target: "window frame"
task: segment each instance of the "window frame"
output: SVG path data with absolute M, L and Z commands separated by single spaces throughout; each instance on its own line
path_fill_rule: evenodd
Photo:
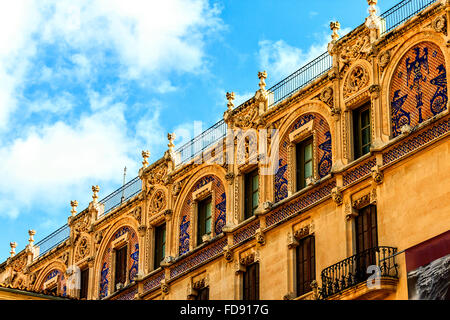
M 260 194 L 259 196 L 260 188 L 259 184 L 260 180 L 258 167 L 253 169 L 244 174 L 244 213 L 243 217 L 245 221 L 255 215 L 255 212 L 259 204 L 259 200 Z M 253 200 L 256 193 L 257 199 L 256 206 L 253 204 Z M 254 177 L 257 177 L 256 186 L 256 190 L 253 188 L 255 187 L 254 182 Z
M 295 186 L 296 184 L 295 192 L 299 191 L 303 189 L 307 186 L 306 179 L 309 178 L 305 176 L 305 166 L 307 162 L 311 162 L 311 176 L 308 177 L 314 177 L 314 139 L 313 135 L 311 135 L 296 143 L 295 146 Z M 312 146 L 311 147 L 311 158 L 307 161 L 305 161 L 305 150 L 308 145 Z
M 91 268 L 87 267 L 80 270 L 80 285 L 79 298 L 85 300 L 89 299 L 88 298 L 89 292 L 89 283 L 90 269 Z M 87 278 L 84 278 L 84 274 L 85 276 Z
M 260 267 L 259 262 L 254 262 L 248 265 L 247 265 L 245 270 L 242 275 L 242 300 L 252 301 L 260 300 Z M 254 283 L 251 282 L 252 278 L 254 278 Z
M 372 143 L 372 132 L 371 105 L 371 101 L 369 100 L 362 104 L 358 107 L 352 110 L 352 126 L 353 148 L 354 160 L 355 160 L 369 153 L 370 153 L 370 147 Z M 368 129 L 368 136 L 369 140 L 368 143 L 363 145 L 363 131 Z M 368 112 L 368 123 L 363 127 L 362 123 L 363 117 L 363 113 Z M 368 147 L 368 151 L 364 152 L 364 148 Z
M 114 248 L 114 282 L 113 292 L 114 292 L 118 291 L 117 286 L 120 282 L 125 287 L 127 283 L 127 274 L 128 264 L 127 266 L 128 258 L 127 260 L 128 254 L 128 247 L 129 249 L 128 243 L 126 243 L 122 245 Z M 118 263 L 118 258 L 119 260 L 118 254 L 119 252 L 123 254 L 121 263 Z M 124 277 L 123 282 L 118 281 L 118 276 L 123 276 Z M 119 275 L 118 266 L 122 266 L 122 271 L 120 275 Z
M 166 239 L 167 236 L 166 231 L 167 231 L 166 227 L 166 223 L 165 222 L 155 227 L 154 238 L 154 262 L 153 264 L 154 270 L 158 269 L 161 265 L 161 263 L 165 257 L 165 253 Z
M 207 234 L 212 235 L 213 205 L 212 207 L 213 202 L 213 198 L 210 193 L 208 196 L 197 202 L 197 246 L 203 243 L 202 237 Z M 206 232 L 207 228 L 207 224 L 209 221 L 209 233 Z M 209 217 L 207 211 L 207 207 L 209 203 Z
M 297 296 L 301 296 L 308 293 L 312 291 L 311 286 L 307 287 L 306 283 L 310 283 L 316 279 L 316 261 L 315 238 L 314 234 L 312 234 L 297 240 L 298 242 L 295 248 L 295 275 L 296 279 L 295 286 Z M 306 261 L 307 265 L 306 277 L 304 276 L 305 272 L 300 272 L 300 263 L 301 261 L 303 266 Z M 303 252 L 306 247 L 306 258 L 303 258 L 300 262 L 300 252 L 304 253 Z M 304 275 L 302 276 L 303 281 L 300 281 L 300 274 Z

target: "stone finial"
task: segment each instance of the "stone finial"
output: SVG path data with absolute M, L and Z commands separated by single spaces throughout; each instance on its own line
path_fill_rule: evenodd
M 235 93 L 233 92 L 227 92 L 226 95 L 227 101 L 228 99 L 227 107 L 230 112 L 232 110 L 234 106 L 233 101 L 235 98 Z
M 146 160 L 150 157 L 150 153 L 147 149 L 146 151 L 142 151 L 142 156 L 144 160 L 142 162 L 144 168 L 148 166 L 149 162 Z
M 31 230 L 28 231 L 29 237 L 29 241 L 28 239 L 29 245 L 29 246 L 33 246 L 34 240 L 34 236 L 36 233 L 36 231 L 31 229 Z
M 17 243 L 15 242 L 10 242 L 11 251 L 10 252 L 11 257 L 13 257 L 15 254 L 15 248 L 17 247 Z
M 378 0 L 367 0 L 367 2 L 369 6 L 368 11 L 369 13 L 369 17 L 367 17 L 365 22 L 366 26 L 370 29 L 381 29 L 381 20 L 379 16 L 377 16 L 377 10 L 376 6 Z
M 94 186 L 92 186 L 93 196 L 92 195 L 93 201 L 93 202 L 97 202 L 98 197 L 97 193 L 101 190 L 100 189 L 98 185 Z
M 176 137 L 175 133 L 168 133 L 167 137 L 169 141 L 168 148 L 169 146 L 169 151 L 172 152 L 174 147 L 175 147 L 174 143 L 172 142 L 174 141 Z
M 338 30 L 340 30 L 340 23 L 337 21 L 333 21 L 335 22 L 330 22 L 330 28 L 332 31 L 333 32 L 331 36 L 332 40 L 332 41 L 336 41 L 339 37 Z
M 265 87 L 266 85 L 265 80 L 267 77 L 267 72 L 265 71 L 261 71 L 263 72 L 258 72 L 258 77 L 260 80 L 259 84 L 260 90 L 265 91 Z
M 78 202 L 75 200 L 74 200 L 70 202 L 71 208 L 72 206 L 71 212 L 72 216 L 75 216 L 77 212 L 76 209 L 77 205 L 78 207 Z

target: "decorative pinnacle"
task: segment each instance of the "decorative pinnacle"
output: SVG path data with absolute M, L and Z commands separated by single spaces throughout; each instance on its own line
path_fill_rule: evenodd
M 28 241 L 30 246 L 32 246 L 34 242 L 34 236 L 36 233 L 36 231 L 31 229 L 31 230 L 28 231 L 29 236 L 29 240 Z
M 142 151 L 142 156 L 144 160 L 142 162 L 144 168 L 148 166 L 147 165 L 150 163 L 146 160 L 150 157 L 150 153 L 147 149 L 146 151 Z
M 228 101 L 227 106 L 228 110 L 232 111 L 231 110 L 233 109 L 234 105 L 232 101 L 235 99 L 235 93 L 233 92 L 227 92 L 226 95 L 226 97 Z
M 175 146 L 173 142 L 174 141 L 176 137 L 175 133 L 168 133 L 167 137 L 169 141 L 168 148 L 169 146 L 169 151 L 173 152 L 172 151 Z
M 76 200 L 72 200 L 70 203 L 71 207 L 72 207 L 71 212 L 72 216 L 75 216 L 77 212 L 76 209 L 77 205 L 78 207 L 78 202 Z
M 15 242 L 10 242 L 11 251 L 10 252 L 11 257 L 13 257 L 15 254 L 15 248 L 17 247 L 17 243 Z
M 267 72 L 265 71 L 261 72 L 258 72 L 258 77 L 260 80 L 259 84 L 260 90 L 265 90 L 265 86 L 266 86 L 265 80 L 267 77 Z
M 377 16 L 377 9 L 376 4 L 377 6 L 377 0 L 367 0 L 369 7 L 368 9 L 369 15 L 365 22 L 366 26 L 370 29 L 380 29 L 381 27 L 381 20 L 379 16 Z
M 340 30 L 340 23 L 337 21 L 333 21 L 335 22 L 330 22 L 330 28 L 332 31 L 333 32 L 331 36 L 332 40 L 332 41 L 336 41 L 339 37 L 338 30 Z
M 92 186 L 93 196 L 92 195 L 93 201 L 93 202 L 97 202 L 98 197 L 97 193 L 98 193 L 100 189 L 98 185 L 94 186 Z

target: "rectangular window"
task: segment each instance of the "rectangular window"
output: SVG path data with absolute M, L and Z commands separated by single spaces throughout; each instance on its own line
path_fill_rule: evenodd
M 197 290 L 197 294 L 195 298 L 195 300 L 209 300 L 209 287 L 204 287 L 202 288 Z
M 356 250 L 356 275 L 363 277 L 367 274 L 367 268 L 368 266 L 377 264 L 376 257 L 376 251 L 374 248 L 378 247 L 377 230 L 377 217 L 376 206 L 370 205 L 359 210 L 358 215 L 355 219 Z
M 304 238 L 299 241 L 299 244 L 296 248 L 296 258 L 297 266 L 296 264 L 297 287 L 297 296 L 300 296 L 312 290 L 310 283 L 315 279 L 315 240 L 314 236 L 309 236 Z
M 155 239 L 154 264 L 154 269 L 155 269 L 159 268 L 162 260 L 164 259 L 165 255 L 165 250 L 166 226 L 167 225 L 163 224 L 161 225 L 156 227 L 155 230 Z
M 244 219 L 247 219 L 254 215 L 255 211 L 258 206 L 259 196 L 259 183 L 258 168 L 245 175 L 244 187 L 245 189 L 244 194 L 245 192 L 244 215 Z
M 247 266 L 246 270 L 243 274 L 243 300 L 259 300 L 259 263 L 254 263 L 248 266 Z
M 356 159 L 370 152 L 371 139 L 370 116 L 370 101 L 361 107 L 353 111 L 353 126 L 354 148 L 354 158 Z
M 115 250 L 115 274 L 114 289 L 116 289 L 118 284 L 120 283 L 124 285 L 125 285 L 126 279 L 126 273 L 127 251 L 127 247 L 126 245 L 118 249 Z
M 313 138 L 311 137 L 301 142 L 296 145 L 296 175 L 297 191 L 298 191 L 306 187 L 306 179 L 313 176 Z
M 85 268 L 87 269 L 81 270 L 80 279 L 80 299 L 87 299 L 88 294 L 88 290 L 89 272 L 89 268 Z
M 212 214 L 211 206 L 212 204 L 211 197 L 209 197 L 199 202 L 198 203 L 198 217 L 197 240 L 197 244 L 201 244 L 203 242 L 202 237 L 203 235 L 212 233 L 211 232 L 211 223 L 212 217 L 211 212 Z

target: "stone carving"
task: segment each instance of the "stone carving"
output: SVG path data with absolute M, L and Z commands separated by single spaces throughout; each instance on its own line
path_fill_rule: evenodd
M 166 204 L 166 197 L 164 191 L 160 189 L 156 191 L 150 203 L 150 210 L 152 213 L 156 213 L 159 212 L 165 208 Z
M 341 192 L 339 187 L 336 187 L 332 189 L 331 194 L 333 200 L 338 206 L 342 205 L 343 201 L 343 197 L 342 192 Z
M 100 189 L 98 185 L 94 186 L 92 186 L 93 196 L 92 195 L 93 201 L 93 202 L 97 202 L 98 198 L 98 197 L 97 193 L 101 190 Z
M 64 252 L 59 258 L 67 267 L 69 260 L 69 252 Z
M 347 81 L 345 82 L 343 90 L 344 96 L 346 98 L 356 93 L 366 86 L 369 82 L 369 75 L 365 68 L 363 67 L 364 66 L 358 65 L 350 71 L 350 73 L 347 78 Z
M 432 23 L 432 26 L 435 31 L 439 33 L 445 33 L 443 34 L 447 35 L 447 21 L 445 16 L 439 16 L 435 18 Z
M 370 193 L 367 194 L 353 201 L 352 206 L 353 208 L 358 209 L 365 207 L 365 206 L 370 204 L 371 196 L 370 198 Z
M 235 93 L 233 92 L 227 92 L 226 95 L 226 97 L 228 101 L 227 106 L 227 108 L 230 112 L 234 107 L 233 101 L 235 98 Z
M 27 260 L 26 259 L 26 255 L 23 255 L 19 258 L 15 259 L 13 263 L 12 262 L 12 267 L 13 271 L 17 272 L 21 272 L 24 268 L 26 264 Z
M 353 43 L 343 48 L 340 55 L 340 61 L 343 65 L 350 64 L 350 62 L 366 56 L 371 50 L 370 39 L 368 35 L 362 35 Z
M 94 239 L 94 243 L 98 245 L 99 243 L 100 245 L 100 243 L 103 238 L 103 231 L 99 231 L 95 234 Z
M 90 254 L 89 242 L 87 238 L 88 237 L 84 237 L 80 239 L 76 248 L 75 255 L 75 261 L 78 261 L 84 258 L 88 255 Z
M 261 91 L 265 91 L 265 87 L 266 85 L 265 80 L 267 77 L 267 72 L 265 71 L 261 71 L 263 72 L 258 72 L 258 78 L 260 79 L 259 86 Z
M 380 185 L 383 181 L 383 174 L 380 169 L 378 165 L 377 165 L 372 168 L 371 169 L 373 181 Z
M 181 182 L 176 182 L 173 187 L 172 191 L 172 195 L 175 197 L 178 196 L 181 190 Z
M 324 89 L 321 93 L 319 97 L 320 100 L 325 103 L 329 106 L 332 107 L 333 105 L 333 90 L 331 87 L 327 87 L 329 88 Z
M 381 89 L 379 85 L 375 84 L 369 87 L 369 91 L 371 95 L 372 100 L 373 99 L 377 99 L 379 97 Z
M 72 208 L 71 211 L 71 215 L 74 216 L 75 216 L 77 212 L 76 209 L 77 205 L 78 207 L 78 202 L 75 200 L 74 200 L 70 202 Z
M 256 254 L 252 253 L 247 255 L 246 256 L 241 258 L 239 262 L 241 263 L 239 264 L 246 266 L 251 264 L 255 262 L 255 255 Z
M 129 214 L 133 217 L 140 223 L 141 223 L 141 210 L 142 212 L 141 206 L 139 206 L 134 209 L 135 210 L 129 211 L 131 212 Z
M 155 167 L 150 174 L 149 179 L 148 181 L 150 185 L 160 184 L 164 184 L 167 174 L 167 168 L 165 165 L 161 165 L 156 167 Z
M 309 225 L 307 225 L 294 232 L 293 236 L 298 240 L 307 236 L 310 234 L 310 229 Z
M 391 59 L 391 55 L 390 50 L 386 50 L 379 55 L 378 59 L 378 63 L 382 71 L 386 68 L 389 63 Z
M 230 186 L 233 182 L 235 177 L 235 174 L 232 172 L 229 172 L 225 175 L 225 179 L 229 182 Z
M 144 169 L 145 168 L 147 167 L 149 163 L 147 159 L 150 157 L 150 153 L 147 149 L 146 151 L 142 151 L 142 155 L 143 159 L 142 164 Z
M 255 233 L 255 238 L 257 243 L 261 245 L 264 245 L 265 243 L 265 238 L 264 233 L 260 230 L 262 229 L 257 229 Z

